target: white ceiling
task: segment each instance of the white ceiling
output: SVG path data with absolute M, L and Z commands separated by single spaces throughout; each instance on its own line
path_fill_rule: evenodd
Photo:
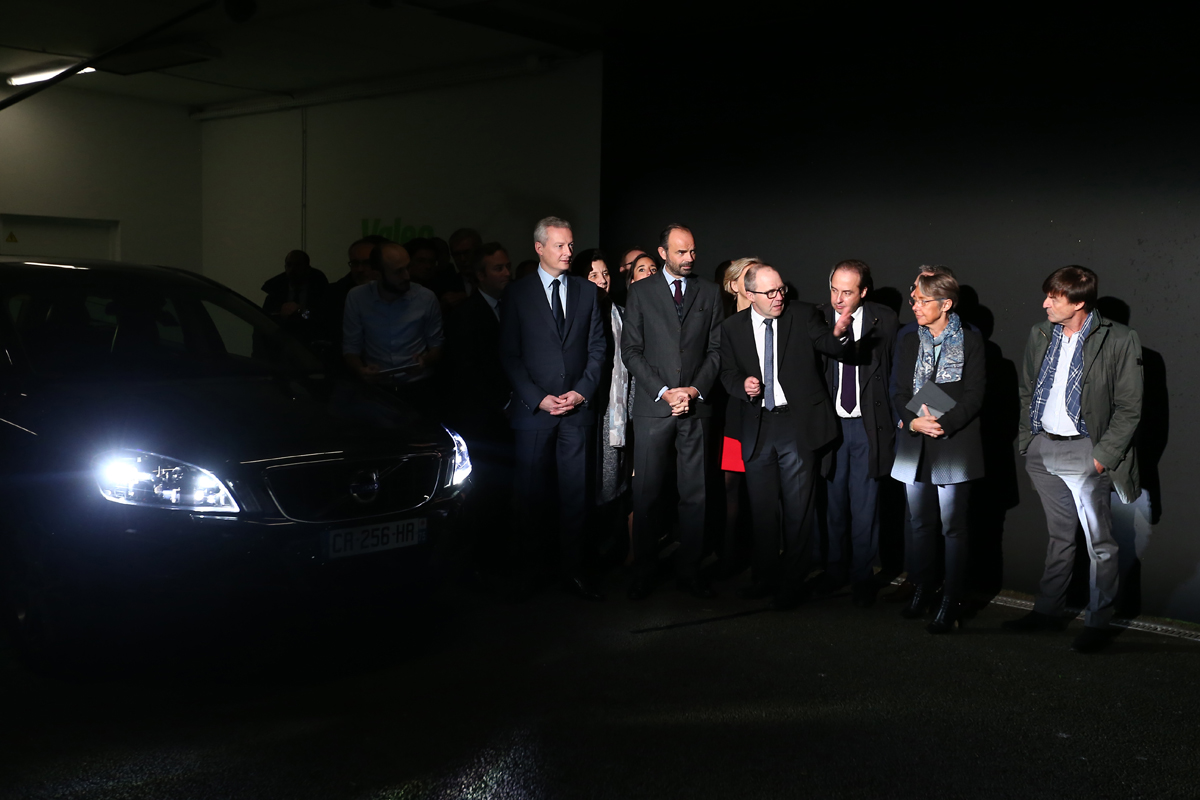
M 257 0 L 255 14 L 245 22 L 233 22 L 222 2 L 147 40 L 131 54 L 121 53 L 95 73 L 75 76 L 60 85 L 189 106 L 193 112 L 331 93 L 361 85 L 401 81 L 420 84 L 422 76 L 479 70 L 480 66 L 569 57 L 597 48 L 605 13 L 602 0 L 421 0 Z M 198 0 L 41 0 L 37 2 L 5 2 L 0 27 L 0 78 L 42 67 L 65 65 L 103 53 L 198 5 Z M 7 96 L 19 90 L 2 84 Z

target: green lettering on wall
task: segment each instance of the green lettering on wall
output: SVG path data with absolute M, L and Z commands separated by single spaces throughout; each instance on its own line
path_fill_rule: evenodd
M 394 217 L 392 225 L 388 226 L 382 226 L 382 218 L 370 218 L 361 218 L 361 236 L 364 238 L 370 235 L 380 235 L 392 240 L 403 243 L 415 237 L 430 238 L 436 236 L 434 227 L 428 224 L 419 226 L 407 225 L 401 226 L 401 217 Z

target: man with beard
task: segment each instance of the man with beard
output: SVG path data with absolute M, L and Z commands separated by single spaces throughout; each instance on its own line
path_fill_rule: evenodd
M 353 289 L 347 294 L 343 324 L 343 356 L 347 365 L 365 380 L 394 388 L 398 394 L 425 410 L 429 410 L 433 399 L 428 388 L 431 368 L 440 357 L 444 341 L 441 315 L 437 299 L 433 292 L 411 281 L 408 271 L 409 255 L 403 246 L 389 242 L 376 246 L 371 252 L 372 264 L 379 274 L 379 279 Z
M 634 579 L 629 588 L 629 599 L 640 600 L 650 593 L 657 563 L 657 544 L 661 530 L 651 524 L 651 510 L 663 487 L 673 457 L 676 462 L 679 499 L 678 512 L 681 546 L 678 555 L 677 587 L 701 599 L 715 596 L 699 569 L 703 554 L 706 511 L 706 453 L 712 409 L 707 401 L 719 371 L 719 329 L 724 316 L 718 286 L 692 275 L 696 255 L 693 234 L 685 225 L 671 224 L 660 235 L 659 253 L 665 264 L 659 278 L 642 279 L 630 287 L 622 338 L 623 359 L 637 381 L 632 413 L 635 434 L 633 496 Z

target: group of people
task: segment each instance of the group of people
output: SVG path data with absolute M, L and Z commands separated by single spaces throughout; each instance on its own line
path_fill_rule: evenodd
M 597 525 L 629 531 L 630 600 L 644 600 L 657 586 L 664 530 L 678 527 L 677 588 L 704 599 L 716 594 L 702 565 L 718 458 L 731 505 L 744 484 L 752 526 L 750 581 L 740 592 L 787 611 L 811 593 L 813 487 L 824 490 L 828 542 L 823 580 L 827 586 L 850 583 L 855 605 L 870 606 L 876 597 L 881 482 L 894 479 L 906 487 L 908 521 L 904 563 L 912 590 L 901 612 L 907 618 L 930 618 L 929 633 L 948 633 L 961 623 L 964 609 L 971 486 L 985 475 L 979 416 L 987 389 L 983 337 L 958 316 L 959 284 L 948 267 L 921 266 L 909 293 L 915 321 L 901 328 L 895 311 L 871 300 L 871 268 L 860 260 L 840 261 L 829 271 L 827 304 L 793 300 L 779 270 L 754 257 L 724 263 L 716 283 L 696 276 L 696 240 L 688 226 L 669 224 L 658 237 L 657 257 L 633 247 L 611 266 L 599 250 L 576 252 L 570 222 L 547 216 L 533 230 L 537 264 L 516 282 L 506 249 L 465 230 L 450 239 L 458 280 L 436 281 L 436 252 L 424 242 L 362 241 L 352 244 L 341 317 L 340 344 L 345 363 L 363 379 L 386 385 L 459 427 L 479 465 L 476 534 L 480 551 L 497 546 L 477 528 L 512 510 L 511 573 L 518 595 L 531 591 L 548 573 L 581 598 L 602 600 L 591 558 Z M 1041 287 L 1047 318 L 1032 328 L 1020 376 L 1019 450 L 1045 509 L 1049 538 L 1045 571 L 1033 612 L 1004 626 L 1016 631 L 1059 630 L 1074 562 L 1076 527 L 1082 527 L 1091 565 L 1085 627 L 1072 648 L 1090 653 L 1108 644 L 1118 578 L 1110 508 L 1112 490 L 1128 503 L 1140 493 L 1134 439 L 1142 405 L 1141 348 L 1136 332 L 1097 313 L 1097 275 L 1083 266 L 1053 271 Z M 306 297 L 300 293 L 268 311 L 298 313 Z M 423 247 L 434 259 L 413 273 Z

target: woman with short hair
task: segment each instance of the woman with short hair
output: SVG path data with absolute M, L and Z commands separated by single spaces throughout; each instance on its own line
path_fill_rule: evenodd
M 917 587 L 909 605 L 901 612 L 905 618 L 922 618 L 936 603 L 934 592 L 937 527 L 945 539 L 945 574 L 943 595 L 935 617 L 926 629 L 933 634 L 950 633 L 961 621 L 967 560 L 967 505 L 970 482 L 983 477 L 984 467 L 979 416 L 986 388 L 984 342 L 979 332 L 965 328 L 954 309 L 958 301 L 959 285 L 949 274 L 920 274 L 913 288 L 911 304 L 919 327 L 897 341 L 894 407 L 900 418 L 892 477 L 906 484 L 909 510 L 913 529 L 912 580 Z

